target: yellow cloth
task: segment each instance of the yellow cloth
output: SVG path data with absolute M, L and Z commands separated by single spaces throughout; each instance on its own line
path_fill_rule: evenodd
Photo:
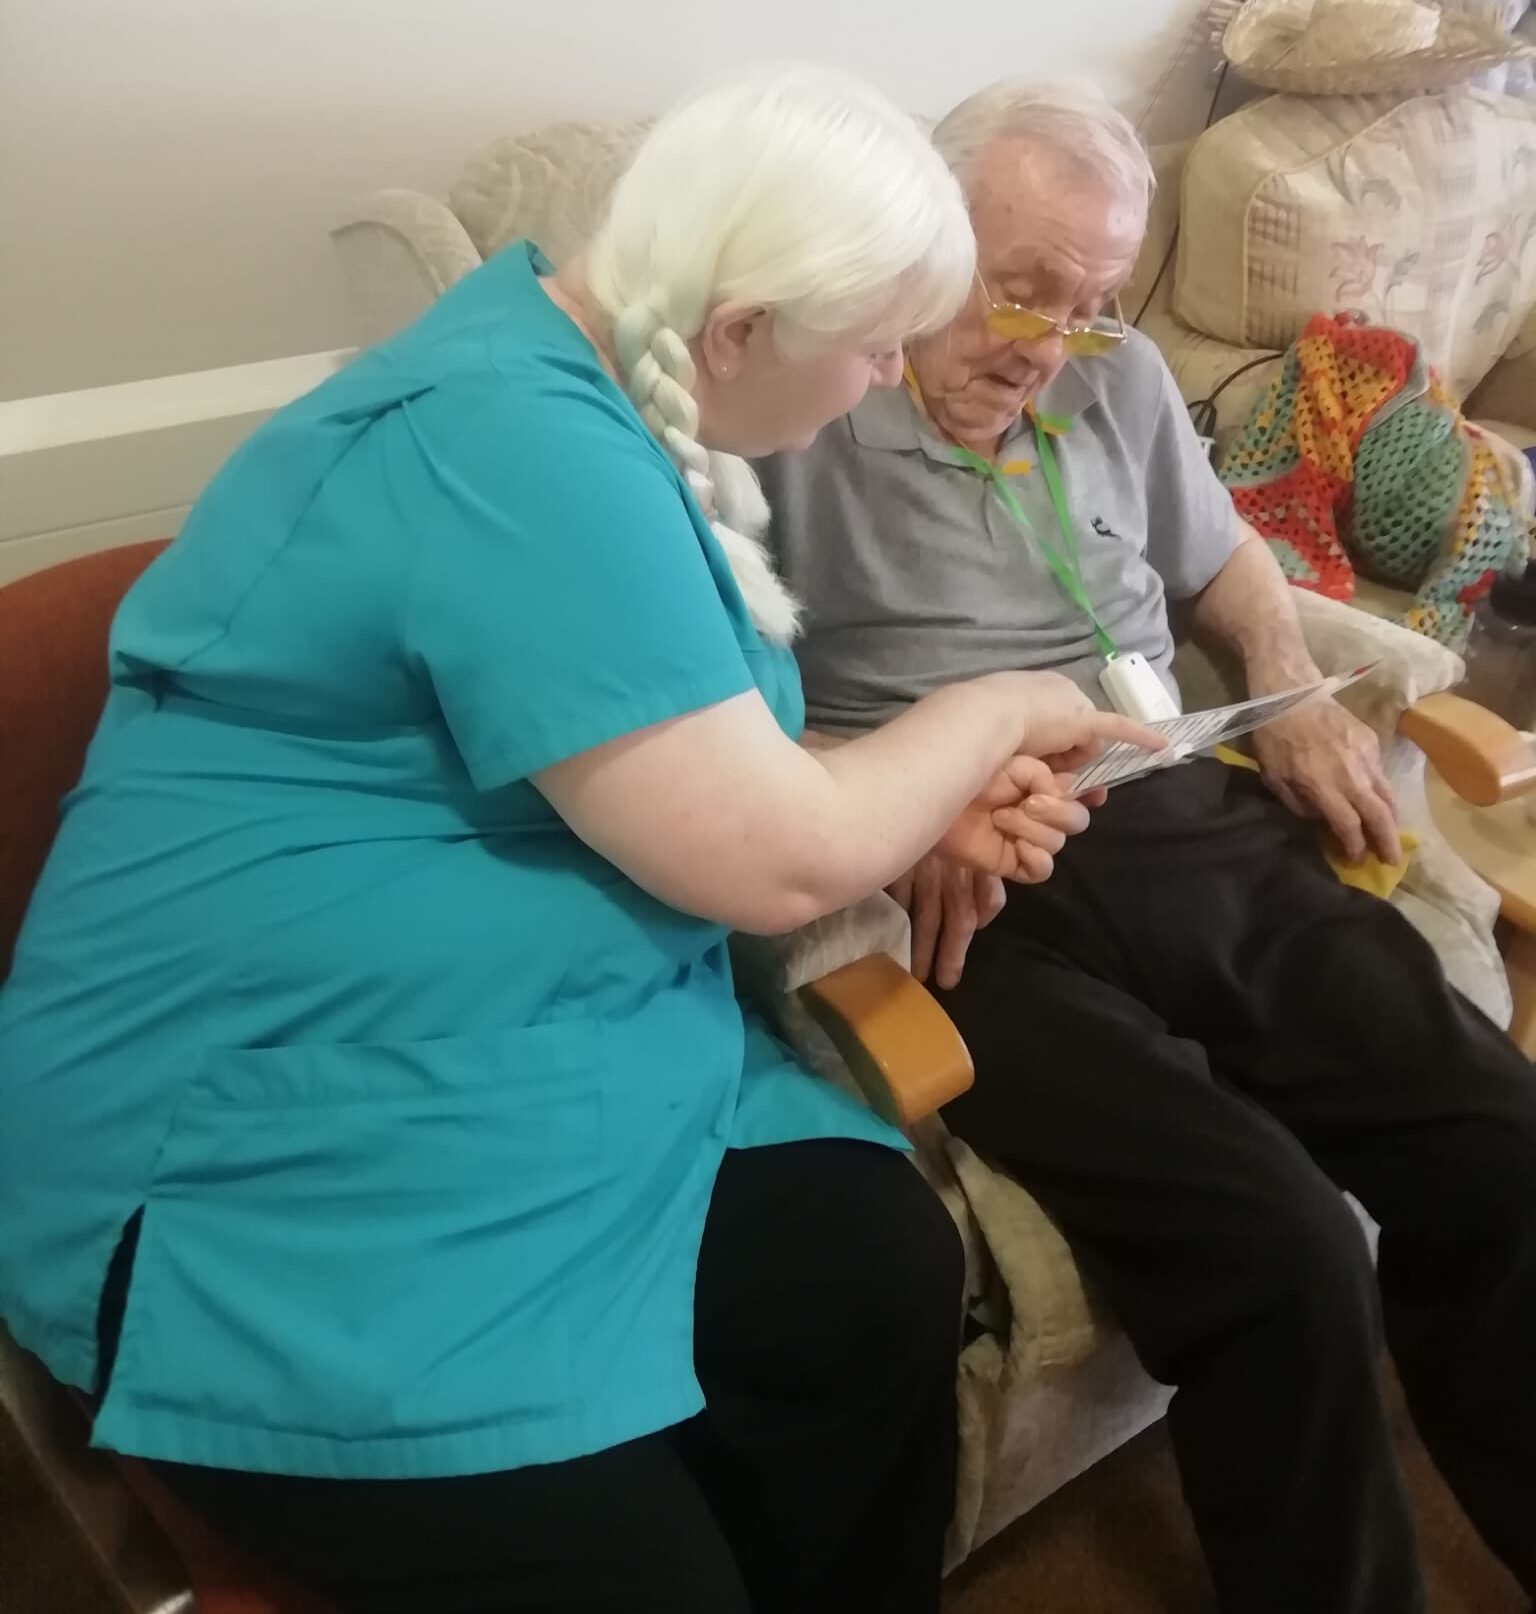
M 1419 845 L 1419 838 L 1413 831 L 1403 830 L 1400 834 L 1403 855 L 1399 863 L 1387 864 L 1369 851 L 1359 863 L 1350 863 L 1331 832 L 1325 826 L 1322 830 L 1325 855 L 1332 870 L 1341 883 L 1385 900 L 1390 897 L 1404 878 L 1413 853 Z M 1214 757 L 1228 765 L 1256 772 L 1260 767 L 1255 760 L 1225 745 L 1214 747 Z

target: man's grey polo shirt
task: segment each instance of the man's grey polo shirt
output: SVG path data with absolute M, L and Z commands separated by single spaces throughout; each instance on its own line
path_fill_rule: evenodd
M 770 540 L 784 578 L 806 607 L 806 633 L 797 647 L 811 727 L 848 734 L 877 726 L 920 697 L 948 683 L 1003 669 L 1053 669 L 1072 676 L 1101 706 L 1100 659 L 1087 617 L 1065 597 L 1040 552 L 978 473 L 960 466 L 903 388 L 872 392 L 850 416 L 827 427 L 810 450 L 757 463 L 773 514 Z M 1224 565 L 1239 541 L 1238 517 L 1197 439 L 1172 378 L 1152 342 L 1135 332 L 1115 354 L 1067 366 L 1039 403 L 1043 413 L 1072 420 L 1053 442 L 1076 531 L 1087 592 L 1121 651 L 1140 650 L 1171 686 L 1172 639 L 1165 602 L 1197 594 Z M 1008 478 L 1035 531 L 1061 541 L 1028 422 L 1021 421 L 998 455 L 1002 466 L 1029 465 Z

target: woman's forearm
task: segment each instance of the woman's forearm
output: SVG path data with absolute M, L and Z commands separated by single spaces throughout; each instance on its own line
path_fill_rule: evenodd
M 811 742 L 811 757 L 826 773 L 837 792 L 827 810 L 823 841 L 802 841 L 795 851 L 805 861 L 800 877 L 808 900 L 825 912 L 890 883 L 929 850 L 1018 748 L 1025 729 L 1020 690 L 1010 707 L 1008 684 L 984 681 L 943 689 L 917 703 L 880 728 L 855 739 L 828 742 L 819 737 Z
M 827 749 L 809 750 L 788 740 L 759 696 L 745 695 L 609 742 L 542 772 L 534 781 L 575 832 L 643 887 L 674 907 L 745 930 L 769 933 L 794 929 L 888 884 L 933 847 L 1015 753 L 1051 755 L 1101 736 L 1136 737 L 1144 733 L 1113 714 L 1099 713 L 1069 681 L 1050 674 L 1001 673 L 939 691 L 874 733 Z
M 575 831 L 644 888 L 675 907 L 746 930 L 767 933 L 791 930 L 887 884 L 934 844 L 1017 746 L 1024 729 L 1023 712 L 1010 709 L 1004 686 L 983 680 L 936 693 L 875 734 L 815 752 L 788 741 L 759 697 L 750 694 L 616 740 L 547 770 L 534 781 Z

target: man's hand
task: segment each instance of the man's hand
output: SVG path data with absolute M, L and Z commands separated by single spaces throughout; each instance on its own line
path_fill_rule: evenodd
M 1369 848 L 1390 864 L 1400 861 L 1401 850 L 1392 795 L 1382 773 L 1379 747 L 1373 733 L 1331 699 L 1316 702 L 1254 733 L 1255 753 L 1269 787 L 1290 810 L 1303 817 L 1325 819 L 1350 859 L 1357 862 Z M 1251 526 L 1240 523 L 1240 540 L 1224 565 L 1194 601 L 1193 628 L 1234 651 L 1246 664 L 1249 695 L 1257 697 L 1303 684 L 1321 675 L 1306 645 L 1292 590 L 1267 544 Z
M 1006 899 L 1004 882 L 999 877 L 962 866 L 936 852 L 928 856 L 888 889 L 891 895 L 908 911 L 911 921 L 912 973 L 925 982 L 931 974 L 939 988 L 952 989 L 959 983 L 971 939 L 1001 912 Z
M 1325 819 L 1351 862 L 1358 862 L 1369 849 L 1388 865 L 1400 862 L 1402 854 L 1393 796 L 1382 771 L 1379 745 L 1373 732 L 1331 698 L 1315 702 L 1255 732 L 1254 749 L 1266 783 L 1290 810 L 1302 817 Z

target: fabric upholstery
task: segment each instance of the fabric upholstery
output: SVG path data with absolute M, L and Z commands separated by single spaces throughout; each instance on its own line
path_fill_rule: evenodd
M 1529 20 L 1529 0 L 1428 0 L 1439 10 L 1449 15 L 1466 16 L 1520 35 L 1522 20 Z M 1471 81 L 1475 87 L 1493 92 L 1517 95 L 1528 98 L 1536 96 L 1536 70 L 1532 64 L 1521 61 L 1492 68 Z M 1536 39 L 1536 35 L 1524 33 L 1528 43 Z
M 1505 30 L 1511 30 L 1530 9 L 1529 0 L 1430 0 L 1436 9 L 1448 15 L 1470 16 L 1488 21 Z
M 1187 402 L 1206 397 L 1244 365 L 1260 360 L 1223 390 L 1217 402 L 1217 439 L 1224 445 L 1247 417 L 1281 363 L 1283 354 L 1224 342 L 1188 326 L 1175 311 L 1175 274 L 1174 269 L 1184 171 L 1193 141 L 1154 148 L 1151 154 L 1158 178 L 1158 192 L 1143 249 L 1123 301 L 1129 318 L 1140 314 L 1139 327 L 1158 345 Z M 1467 399 L 1466 414 L 1522 448 L 1536 443 L 1536 310 L 1534 306 L 1500 358 Z
M 593 232 L 610 190 L 643 136 L 645 124 L 559 123 L 524 135 L 497 141 L 470 158 L 450 193 L 449 204 L 482 256 L 487 257 L 517 237 L 532 239 L 558 267 Z
M 910 933 L 906 914 L 892 898 L 879 891 L 853 905 L 808 924 L 785 937 L 734 935 L 730 946 L 738 985 L 749 987 L 755 1000 L 785 998 L 804 986 L 848 964 L 878 953 L 887 953 L 905 967 L 910 960 Z
M 1246 365 L 1265 356 L 1262 351 L 1220 340 L 1189 327 L 1175 312 L 1176 268 L 1184 172 L 1195 140 L 1154 147 L 1150 153 L 1157 178 L 1157 190 L 1149 219 L 1148 232 L 1130 282 L 1122 299 L 1126 314 L 1158 346 L 1186 403 L 1209 397 L 1225 380 Z M 1235 429 L 1246 417 L 1282 359 L 1277 351 L 1272 364 L 1257 364 L 1226 387 L 1218 401 L 1218 437 Z
M 482 256 L 452 211 L 434 198 L 409 190 L 383 190 L 363 199 L 348 211 L 331 232 L 360 346 L 370 346 L 389 338 L 424 313 L 438 295 L 481 264 Z
M 1515 338 L 1536 300 L 1536 255 L 1524 250 L 1536 222 L 1536 105 L 1465 89 L 1409 98 L 1273 96 L 1242 109 L 1202 136 L 1185 167 L 1175 307 L 1183 324 L 1237 346 L 1268 349 L 1287 347 L 1313 312 L 1350 308 L 1417 337 L 1458 398 L 1465 398 Z

